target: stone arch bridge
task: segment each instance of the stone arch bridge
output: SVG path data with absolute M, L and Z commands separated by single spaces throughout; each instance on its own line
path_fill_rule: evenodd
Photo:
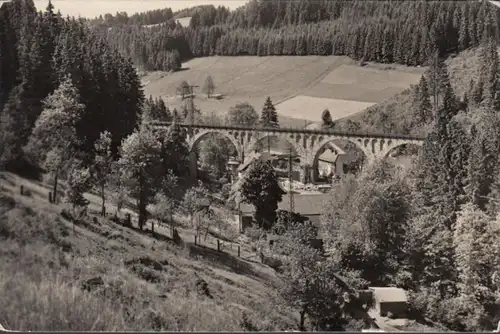
M 301 166 L 304 170 L 303 177 L 307 179 L 312 176 L 312 167 L 317 166 L 319 156 L 328 144 L 335 140 L 346 140 L 354 144 L 365 154 L 365 164 L 371 164 L 380 159 L 385 159 L 390 152 L 399 146 L 409 144 L 422 146 L 425 138 L 412 136 L 368 133 L 352 133 L 324 130 L 316 130 L 285 128 L 253 128 L 241 126 L 192 125 L 186 124 L 179 124 L 181 128 L 185 129 L 187 134 L 186 138 L 191 154 L 191 164 L 190 171 L 196 174 L 197 158 L 194 149 L 198 143 L 204 139 L 207 135 L 216 133 L 227 138 L 232 142 L 236 149 L 240 163 L 244 162 L 245 158 L 255 151 L 259 142 L 269 137 L 277 138 L 286 141 L 293 147 L 301 162 Z M 171 123 L 163 123 L 157 122 L 149 124 L 154 128 L 168 127 Z

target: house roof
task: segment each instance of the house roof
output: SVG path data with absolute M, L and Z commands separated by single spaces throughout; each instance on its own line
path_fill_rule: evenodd
M 405 290 L 400 288 L 390 287 L 369 287 L 369 290 L 372 290 L 375 301 L 379 302 L 407 302 L 408 300 L 407 294 Z
M 294 194 L 295 212 L 307 216 L 316 215 L 320 215 L 325 201 L 329 199 L 328 194 Z M 278 209 L 283 210 L 289 210 L 290 204 L 290 198 L 288 194 L 284 194 L 282 201 L 278 205 Z M 242 213 L 253 213 L 254 209 L 253 205 L 245 203 L 240 203 L 240 209 Z

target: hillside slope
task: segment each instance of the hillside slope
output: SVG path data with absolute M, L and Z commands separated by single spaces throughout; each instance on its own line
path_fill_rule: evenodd
M 407 89 L 402 92 L 360 113 L 337 122 L 341 126 L 345 126 L 348 120 L 359 122 L 362 131 L 375 132 L 382 132 L 400 134 L 404 134 L 425 135 L 425 129 L 413 129 L 408 126 L 408 120 L 412 117 L 410 109 L 411 105 L 411 89 Z M 477 80 L 479 68 L 479 48 L 464 51 L 446 61 L 451 82 L 457 96 L 462 97 L 469 87 L 471 80 Z
M 273 270 L 252 260 L 253 253 L 244 246 L 240 259 L 236 254 L 236 248 L 226 249 L 221 253 L 214 251 L 214 240 L 203 241 L 204 247 L 191 245 L 193 234 L 179 226 L 183 247 L 177 246 L 169 237 L 169 228 L 156 227 L 154 237 L 150 231 L 142 232 L 124 227 L 104 218 L 91 219 L 84 225 L 74 225 L 60 215 L 62 205 L 52 205 L 47 202 L 48 189 L 42 184 L 28 181 L 4 172 L 0 176 L 0 259 L 0 300 L 9 301 L 2 306 L 0 322 L 5 328 L 20 330 L 165 330 L 182 331 L 205 330 L 284 330 L 294 325 L 294 316 L 285 309 L 276 307 L 273 290 L 276 278 Z M 93 196 L 87 196 L 91 201 L 90 211 L 97 211 L 98 204 Z M 21 185 L 30 192 L 29 196 L 19 195 Z M 84 291 L 85 283 L 93 292 Z
M 381 102 L 406 88 L 411 84 L 417 83 L 423 70 L 418 68 L 394 65 L 370 64 L 363 67 L 350 58 L 341 56 L 315 56 L 293 57 L 282 56 L 270 57 L 215 57 L 197 58 L 183 64 L 184 70 L 175 73 L 153 72 L 146 75 L 141 79 L 147 95 L 162 96 L 171 109 L 181 107 L 181 101 L 176 91 L 181 82 L 185 80 L 190 84 L 200 86 L 195 89 L 196 96 L 195 103 L 204 112 L 226 113 L 232 105 L 242 102 L 248 102 L 260 111 L 267 96 L 271 97 L 279 113 L 282 126 L 302 127 L 311 122 L 320 121 L 322 111 L 327 107 L 331 112 L 333 119 L 342 118 L 356 113 L 371 105 Z M 224 95 L 223 99 L 208 99 L 201 93 L 205 78 L 210 75 L 214 79 L 216 87 L 215 92 Z

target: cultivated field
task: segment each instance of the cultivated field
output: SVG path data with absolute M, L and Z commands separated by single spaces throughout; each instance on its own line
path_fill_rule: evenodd
M 182 18 L 177 19 L 175 20 L 179 23 L 184 27 L 189 27 L 190 22 L 191 18 L 192 17 L 184 17 Z
M 349 57 L 331 56 L 326 57 L 316 56 L 294 57 L 279 56 L 273 57 L 248 57 L 210 57 L 194 59 L 183 64 L 184 70 L 174 73 L 156 72 L 147 74 L 143 79 L 146 94 L 163 97 L 171 108 L 180 108 L 181 102 L 176 93 L 177 86 L 184 80 L 191 84 L 200 86 L 195 102 L 202 111 L 209 112 L 226 113 L 231 106 L 241 102 L 248 102 L 260 111 L 266 97 L 270 96 L 278 109 L 282 126 L 302 127 L 310 121 L 319 121 L 322 111 L 327 107 L 331 112 L 333 119 L 340 119 L 361 111 L 374 104 L 379 103 L 417 82 L 423 72 L 423 68 L 410 68 L 403 66 L 375 65 L 369 64 L 363 67 Z M 208 99 L 200 92 L 207 75 L 212 75 L 217 87 L 215 92 L 224 95 L 222 100 Z
M 332 113 L 332 117 L 334 120 L 350 116 L 373 105 L 374 103 L 324 98 L 314 97 L 299 95 L 281 103 L 276 107 L 279 114 L 285 115 L 292 118 L 303 119 L 315 122 L 321 119 L 321 115 L 324 109 L 329 109 Z

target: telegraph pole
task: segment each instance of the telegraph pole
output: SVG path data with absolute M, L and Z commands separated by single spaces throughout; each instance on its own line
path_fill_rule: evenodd
M 189 103 L 189 109 L 191 110 L 188 110 L 190 119 L 190 128 L 189 126 L 190 134 L 192 131 L 192 125 L 194 125 L 194 113 L 195 109 L 194 100 L 194 89 L 192 88 L 199 87 L 198 85 L 189 85 L 189 98 L 188 98 L 190 102 Z
M 289 202 L 290 206 L 289 211 L 289 222 L 291 225 L 292 221 L 295 204 L 294 202 L 293 183 L 293 175 L 292 177 L 293 169 L 293 162 L 292 149 L 290 146 L 289 150 L 288 169 L 289 192 Z

